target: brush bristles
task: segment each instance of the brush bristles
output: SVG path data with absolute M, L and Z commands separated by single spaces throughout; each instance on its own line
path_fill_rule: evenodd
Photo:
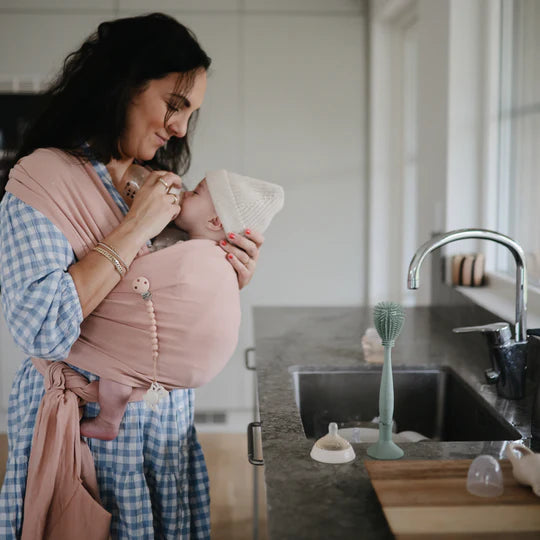
M 401 305 L 393 302 L 380 302 L 374 308 L 374 325 L 382 341 L 382 345 L 393 347 L 395 342 L 401 331 L 403 326 L 405 316 L 403 308 Z

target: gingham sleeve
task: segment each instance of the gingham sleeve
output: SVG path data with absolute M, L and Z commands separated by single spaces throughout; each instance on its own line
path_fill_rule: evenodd
M 53 360 L 63 360 L 80 333 L 80 325 L 83 319 L 79 298 L 73 281 L 66 269 L 76 260 L 73 251 L 65 236 L 49 219 L 7 192 L 0 204 L 0 269 L 1 300 L 7 325 L 15 341 L 27 355 Z

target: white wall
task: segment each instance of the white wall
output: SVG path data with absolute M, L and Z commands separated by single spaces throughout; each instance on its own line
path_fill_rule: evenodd
M 432 233 L 464 228 L 476 228 L 485 226 L 482 203 L 484 178 L 486 174 L 484 136 L 486 79 L 490 76 L 486 53 L 486 17 L 490 0 L 471 2 L 467 0 L 433 1 L 424 0 L 418 5 L 422 31 L 419 45 L 420 85 L 419 132 L 422 138 L 419 142 L 420 206 L 428 209 L 422 216 L 422 228 L 426 241 Z M 453 244 L 445 248 L 447 254 L 472 252 L 480 249 L 485 251 L 488 243 L 471 240 Z M 429 272 L 425 269 L 425 285 L 429 284 Z M 429 296 L 424 296 L 425 301 L 429 301 Z
M 446 195 L 448 148 L 448 111 L 450 35 L 449 19 L 450 13 L 450 2 L 438 0 L 432 2 L 423 0 L 418 3 L 418 34 L 419 38 L 418 49 L 419 53 L 418 92 L 418 164 L 418 206 L 423 210 L 418 214 L 420 243 L 426 241 L 436 232 L 441 232 L 446 229 Z M 418 303 L 430 303 L 430 275 L 431 258 L 427 258 L 421 276 L 422 282 L 418 294 Z
M 237 352 L 223 373 L 205 387 L 197 391 L 198 409 L 226 409 L 233 412 L 249 411 L 252 403 L 252 374 L 243 367 L 243 350 L 252 344 L 251 305 L 352 305 L 364 302 L 365 264 L 365 86 L 365 44 L 363 2 L 352 0 L 269 0 L 203 0 L 196 2 L 163 0 L 153 2 L 151 10 L 165 10 L 192 28 L 213 60 L 207 93 L 194 143 L 194 164 L 185 179 L 189 186 L 201 178 L 206 170 L 222 167 L 281 183 L 285 187 L 286 206 L 271 225 L 253 282 L 242 292 L 243 324 Z M 51 77 L 66 53 L 78 45 L 102 20 L 150 10 L 146 1 L 38 0 L 0 1 L 0 81 L 16 75 Z M 2 328 L 0 347 L 0 366 L 2 370 L 2 406 L 6 408 L 6 383 L 21 358 Z
M 430 257 L 423 264 L 420 289 L 411 295 L 403 289 L 408 264 L 414 252 L 402 253 L 404 245 L 410 246 L 410 231 L 402 225 L 408 212 L 416 212 L 416 246 L 420 246 L 435 233 L 453 229 L 486 226 L 483 184 L 487 174 L 486 147 L 483 137 L 488 108 L 484 100 L 487 79 L 491 76 L 486 45 L 489 0 L 372 0 L 370 12 L 370 157 L 369 181 L 370 209 L 368 291 L 369 304 L 390 296 L 395 300 L 409 303 L 430 304 Z M 400 103 L 401 95 L 391 91 L 403 83 L 400 60 L 404 28 L 414 23 L 417 45 L 417 76 L 416 160 L 417 180 L 415 197 L 416 203 L 412 209 L 404 207 L 403 152 L 406 142 L 398 137 L 401 129 L 404 133 L 403 117 L 406 112 Z M 478 249 L 478 242 L 468 241 L 448 246 L 447 252 L 469 252 Z
M 252 374 L 243 367 L 242 351 L 253 344 L 251 310 L 252 305 L 348 305 L 362 303 L 364 272 L 364 138 L 363 133 L 364 105 L 363 19 L 356 5 L 344 15 L 339 11 L 321 12 L 308 2 L 298 2 L 294 5 L 271 3 L 281 8 L 260 13 L 255 9 L 246 9 L 233 17 L 227 37 L 218 33 L 215 45 L 206 44 L 202 26 L 193 24 L 215 61 L 210 81 L 207 108 L 202 116 L 195 147 L 194 178 L 200 178 L 204 170 L 224 162 L 234 169 L 281 183 L 285 188 L 286 200 L 284 209 L 269 228 L 257 272 L 251 284 L 242 292 L 243 322 L 237 353 L 222 373 L 214 381 L 197 391 L 198 407 L 212 409 L 222 405 L 231 411 L 250 408 L 252 400 Z M 229 81 L 228 101 L 223 99 L 222 84 L 213 84 L 226 76 Z M 228 109 L 226 122 L 215 121 L 223 109 Z M 213 137 L 214 125 L 220 130 L 219 137 Z M 206 149 L 207 140 L 216 145 Z

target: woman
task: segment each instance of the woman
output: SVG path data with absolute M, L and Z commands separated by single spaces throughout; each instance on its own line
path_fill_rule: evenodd
M 124 216 L 119 225 L 101 240 L 105 246 L 112 247 L 124 265 L 129 266 L 139 251 L 179 213 L 176 197 L 167 188 L 181 185 L 181 179 L 171 170 L 183 174 L 190 164 L 189 135 L 206 90 L 206 72 L 211 62 L 189 30 L 163 13 L 104 22 L 79 50 L 68 57 L 61 73 L 49 91 L 46 109 L 28 132 L 15 161 L 52 147 L 90 163 Z M 129 404 L 117 438 L 113 441 L 87 440 L 96 467 L 101 503 L 112 514 L 111 531 L 112 538 L 210 538 L 208 477 L 193 423 L 193 390 L 174 390 L 156 412 L 146 408 L 141 400 Z M 28 355 L 48 360 L 63 360 L 79 335 L 79 326 L 121 279 L 122 269 L 102 252 L 92 250 L 78 260 L 63 233 L 49 219 L 8 192 L 0 203 L 0 280 L 5 318 L 15 341 Z M 0 498 L 0 538 L 19 538 L 21 534 L 23 505 L 30 448 L 38 407 L 44 392 L 43 378 L 28 358 L 17 372 L 9 400 L 9 460 Z M 252 231 L 248 238 L 238 235 L 223 247 L 237 274 L 240 288 L 251 280 L 263 237 Z M 151 173 L 129 210 L 119 194 L 125 170 L 135 159 L 157 169 Z M 97 416 L 97 403 L 87 404 L 85 416 Z M 40 179 L 44 186 L 52 178 Z M 95 376 L 82 372 L 91 381 Z

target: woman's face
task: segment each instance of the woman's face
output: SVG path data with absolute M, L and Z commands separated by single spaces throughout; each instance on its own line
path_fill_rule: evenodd
M 133 99 L 127 110 L 126 128 L 120 139 L 120 150 L 122 155 L 127 158 L 145 161 L 151 160 L 158 149 L 166 144 L 170 137 L 182 138 L 186 135 L 189 119 L 193 113 L 201 107 L 206 89 L 206 72 L 202 70 L 195 75 L 192 87 L 186 94 L 179 95 L 174 93 L 180 73 L 171 73 L 161 79 L 151 80 L 147 87 Z M 172 113 L 164 125 L 164 120 L 170 108 Z

